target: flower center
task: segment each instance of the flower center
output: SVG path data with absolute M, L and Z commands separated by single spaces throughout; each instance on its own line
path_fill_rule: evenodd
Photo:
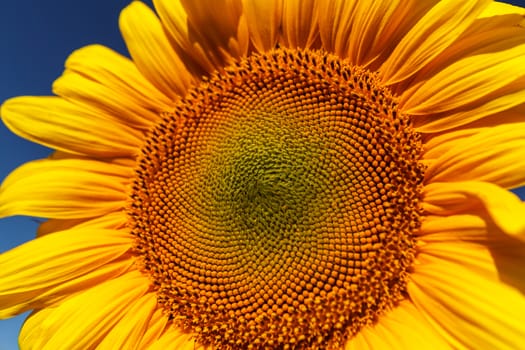
M 176 105 L 153 130 L 142 150 L 134 181 L 129 212 L 137 250 L 144 272 L 151 276 L 161 305 L 177 326 L 193 333 L 198 342 L 219 349 L 305 349 L 338 348 L 365 325 L 371 324 L 405 297 L 407 277 L 414 257 L 415 245 L 414 230 L 419 227 L 419 199 L 424 167 L 419 162 L 421 146 L 420 137 L 412 128 L 408 117 L 399 113 L 394 99 L 373 74 L 325 52 L 278 49 L 261 55 L 253 55 L 211 76 Z

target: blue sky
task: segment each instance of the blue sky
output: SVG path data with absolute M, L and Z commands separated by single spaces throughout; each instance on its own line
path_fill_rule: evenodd
M 126 50 L 118 29 L 118 17 L 120 10 L 128 4 L 131 0 L 96 0 L 86 1 L 52 0 L 43 1 L 32 0 L 23 2 L 3 1 L 0 13 L 0 45 L 2 49 L 0 56 L 0 102 L 14 96 L 25 95 L 51 95 L 51 83 L 62 73 L 64 60 L 73 50 L 86 45 L 95 43 L 104 44 L 126 55 Z M 30 160 L 47 156 L 50 150 L 24 140 L 12 134 L 0 122 L 0 180 L 16 167 Z M 0 220 L 0 253 L 33 238 L 37 223 L 36 219 L 17 217 Z M 17 350 L 17 337 L 19 329 L 26 315 L 22 315 L 13 319 L 0 321 L 0 350 Z M 525 7 L 525 0 L 516 0 L 511 2 Z

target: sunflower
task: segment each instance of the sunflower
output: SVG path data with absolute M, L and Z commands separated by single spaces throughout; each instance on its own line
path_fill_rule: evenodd
M 131 59 L 98 44 L 77 50 L 66 61 L 64 74 L 52 85 L 56 96 L 11 98 L 1 106 L 2 120 L 14 133 L 55 150 L 49 158 L 30 162 L 13 171 L 0 187 L 0 216 L 25 215 L 46 218 L 35 239 L 0 255 L 0 317 L 7 318 L 33 309 L 18 337 L 22 349 L 483 349 L 518 349 L 525 340 L 525 280 L 521 266 L 525 257 L 525 205 L 508 190 L 525 184 L 525 9 L 486 0 L 343 1 L 339 0 L 234 0 L 200 1 L 155 0 L 155 11 L 135 0 L 121 12 L 120 25 Z

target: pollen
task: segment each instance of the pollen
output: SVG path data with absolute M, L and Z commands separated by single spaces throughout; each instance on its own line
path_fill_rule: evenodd
M 420 162 L 421 136 L 412 128 L 410 117 L 399 112 L 395 98 L 373 73 L 323 51 L 277 49 L 266 53 L 251 55 L 210 76 L 175 104 L 173 110 L 165 113 L 151 132 L 141 151 L 132 187 L 128 212 L 136 241 L 135 250 L 143 271 L 151 278 L 159 303 L 176 327 L 193 334 L 198 343 L 218 349 L 340 349 L 346 341 L 406 298 L 406 284 L 415 253 L 415 232 L 420 226 L 420 200 L 424 169 Z

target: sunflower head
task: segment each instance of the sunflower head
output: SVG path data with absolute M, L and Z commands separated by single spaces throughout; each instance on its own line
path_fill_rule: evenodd
M 222 348 L 254 345 L 316 347 L 339 344 L 397 304 L 405 296 L 408 270 L 414 259 L 414 232 L 419 226 L 419 200 L 424 167 L 419 163 L 421 143 L 419 134 L 412 129 L 409 118 L 401 114 L 391 93 L 381 85 L 373 74 L 323 51 L 277 49 L 264 54 L 254 55 L 211 76 L 179 102 L 172 112 L 166 113 L 147 139 L 137 167 L 129 213 L 133 223 L 132 233 L 137 237 L 136 248 L 147 274 L 151 275 L 162 305 L 176 322 L 198 334 L 199 341 Z
M 297 350 L 387 349 L 518 348 L 525 336 L 522 319 L 525 309 L 523 274 L 515 269 L 523 262 L 525 229 L 524 203 L 506 189 L 523 185 L 525 89 L 525 54 L 524 10 L 484 0 L 403 1 L 271 0 L 170 1 L 154 0 L 156 13 L 136 0 L 121 13 L 120 26 L 132 59 L 100 46 L 90 46 L 73 53 L 66 63 L 66 72 L 53 86 L 56 97 L 17 97 L 2 105 L 2 119 L 16 133 L 57 150 L 49 159 L 31 162 L 14 171 L 0 187 L 0 216 L 22 214 L 50 218 L 39 228 L 38 238 L 0 256 L 0 318 L 35 309 L 21 331 L 20 342 L 24 348 L 136 349 Z

